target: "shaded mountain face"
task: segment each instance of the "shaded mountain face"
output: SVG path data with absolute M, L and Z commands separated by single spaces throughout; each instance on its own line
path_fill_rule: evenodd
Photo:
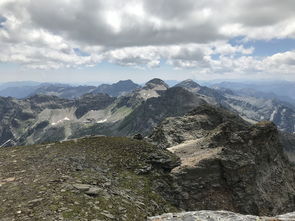
M 80 99 L 76 100 L 75 105 L 77 108 L 75 112 L 75 116 L 79 119 L 90 111 L 95 111 L 104 109 L 110 105 L 115 101 L 115 98 L 108 96 L 110 95 L 98 93 L 100 94 L 95 94 L 89 93 L 91 94 L 86 94 L 81 97 Z
M 270 122 L 261 122 L 252 126 L 233 114 L 221 109 L 207 105 L 198 108 L 182 117 L 170 117 L 163 121 L 153 132 L 149 138 L 151 142 L 176 154 L 181 159 L 181 165 L 171 170 L 174 178 L 176 204 L 186 210 L 200 210 L 204 209 L 219 210 L 228 210 L 245 214 L 264 215 L 273 215 L 295 210 L 293 195 L 295 190 L 294 177 L 294 169 L 284 152 L 279 133 L 274 124 Z
M 138 132 L 146 134 L 162 120 L 166 117 L 171 116 L 175 116 L 182 115 L 187 112 L 201 105 L 207 103 L 198 96 L 183 89 L 175 87 L 176 88 L 170 88 L 165 91 L 158 97 L 154 97 L 147 100 L 140 105 L 120 123 L 119 128 L 120 134 L 124 135 L 133 134 Z
M 239 92 L 239 93 L 232 91 L 228 89 L 214 89 L 206 87 L 201 86 L 195 83 L 191 80 L 187 80 L 182 82 L 174 87 L 182 87 L 194 93 L 204 96 L 203 99 L 205 99 L 208 103 L 216 105 L 221 106 L 229 110 L 237 113 L 243 118 L 251 123 L 255 123 L 260 121 L 267 120 L 274 122 L 280 130 L 291 133 L 295 132 L 295 110 L 294 106 L 276 99 L 269 98 L 265 96 L 259 96 L 254 93 L 249 94 Z

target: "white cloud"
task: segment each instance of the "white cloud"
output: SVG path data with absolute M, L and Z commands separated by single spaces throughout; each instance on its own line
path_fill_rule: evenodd
M 290 73 L 294 68 L 294 52 L 292 51 L 263 58 L 253 57 L 254 47 L 246 48 L 242 44 L 234 46 L 227 42 L 233 37 L 242 36 L 246 39 L 254 39 L 295 38 L 295 0 L 263 0 L 259 1 L 249 0 L 238 1 L 226 0 L 197 0 L 99 0 L 95 1 L 75 0 L 0 0 L 0 16 L 2 17 L 0 25 L 0 62 L 14 62 L 22 64 L 28 67 L 45 69 L 52 68 L 90 66 L 105 61 L 125 66 L 156 67 L 163 61 L 178 68 L 193 68 L 210 73 L 267 72 L 272 73 L 281 71 Z M 85 52 L 83 57 L 75 52 L 75 48 Z

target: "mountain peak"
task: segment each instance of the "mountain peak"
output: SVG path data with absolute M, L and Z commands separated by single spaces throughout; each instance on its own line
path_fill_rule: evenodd
M 115 83 L 116 85 L 121 84 L 135 84 L 132 80 L 128 79 L 126 80 L 121 80 Z
M 115 97 L 123 95 L 132 91 L 139 87 L 139 85 L 128 79 L 129 80 L 121 80 L 113 84 L 103 84 L 97 87 L 94 91 L 96 93 L 106 93 L 110 95 Z
M 174 86 L 178 87 L 191 88 L 189 89 L 196 88 L 200 88 L 201 86 L 197 83 L 191 79 L 186 79 L 188 80 L 185 80 L 181 82 Z
M 149 81 L 145 84 L 145 88 L 154 88 L 158 86 L 163 86 L 167 89 L 170 87 L 162 80 L 158 78 L 155 78 Z

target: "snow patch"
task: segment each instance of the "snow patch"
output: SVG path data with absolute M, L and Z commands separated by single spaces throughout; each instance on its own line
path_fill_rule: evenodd
M 275 116 L 277 113 L 278 112 L 277 107 L 273 112 L 270 117 L 270 121 L 273 121 Z
M 97 123 L 103 123 L 107 121 L 107 119 L 105 119 L 97 121 Z
M 51 123 L 52 126 L 54 126 L 61 123 L 65 121 L 69 121 L 71 120 L 67 117 L 66 117 L 63 119 L 59 120 L 56 122 Z

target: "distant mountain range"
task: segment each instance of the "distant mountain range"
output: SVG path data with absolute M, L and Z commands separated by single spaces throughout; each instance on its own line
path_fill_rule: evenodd
M 37 94 L 48 95 L 52 95 L 57 96 L 62 98 L 71 99 L 77 98 L 87 93 L 105 93 L 111 96 L 120 96 L 126 93 L 130 92 L 139 87 L 139 85 L 134 83 L 130 80 L 123 80 L 113 84 L 102 84 L 97 87 L 93 86 L 82 85 L 78 86 L 73 86 L 68 84 L 48 83 L 26 82 L 16 82 L 8 83 L 0 85 L 0 96 L 7 97 L 22 98 L 26 98 Z
M 78 85 L 55 83 L 43 83 L 30 81 L 16 82 L 0 83 L 0 96 L 6 97 L 25 98 L 37 94 L 41 94 L 54 95 L 71 99 L 76 98 L 86 93 L 94 92 L 97 93 L 106 93 L 112 96 L 119 96 L 126 92 L 129 92 L 141 86 L 129 80 L 124 80 L 113 84 L 101 84 L 98 86 L 93 86 L 93 83 L 90 84 Z M 234 82 L 226 81 L 218 83 L 206 82 L 202 81 L 202 84 L 214 89 L 229 89 L 238 93 L 246 94 L 250 96 L 282 100 L 294 104 L 295 104 L 295 100 L 294 96 L 295 92 L 295 82 L 282 81 L 272 82 L 265 81 L 263 82 L 258 81 L 248 82 Z M 172 80 L 168 80 L 164 82 L 171 87 L 172 87 L 180 83 L 180 81 Z
M 225 88 L 230 89 L 235 91 L 239 91 L 245 93 L 249 93 L 253 94 L 254 93 L 259 94 L 259 96 L 268 97 L 268 98 L 277 99 L 295 104 L 295 82 L 282 81 L 270 82 L 267 81 L 263 82 L 248 82 L 244 83 L 238 82 L 223 82 L 211 85 L 214 88 Z
M 0 97 L 0 146 L 19 145 L 48 142 L 81 137 L 91 135 L 117 135 L 129 136 L 139 133 L 147 135 L 166 117 L 180 116 L 204 104 L 209 104 L 225 108 L 240 115 L 244 119 L 251 123 L 267 120 L 273 121 L 280 130 L 291 133 L 295 133 L 295 109 L 293 105 L 276 99 L 268 98 L 259 94 L 252 94 L 239 91 L 239 92 L 219 87 L 214 89 L 200 85 L 191 80 L 187 80 L 170 87 L 160 79 L 153 79 L 141 87 L 129 80 L 109 85 L 104 84 L 97 87 L 90 86 L 44 85 L 36 89 L 28 98 L 22 99 Z

